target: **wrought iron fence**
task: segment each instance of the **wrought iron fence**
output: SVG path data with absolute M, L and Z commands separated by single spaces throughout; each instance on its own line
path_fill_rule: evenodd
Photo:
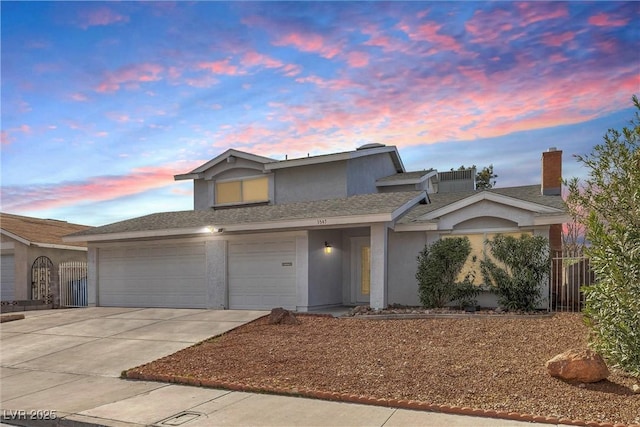
M 595 276 L 590 267 L 589 258 L 580 253 L 566 253 L 558 252 L 552 259 L 552 273 L 550 278 L 549 297 L 549 310 L 557 312 L 565 311 L 572 312 L 582 311 L 584 303 L 584 298 L 581 288 L 595 283 Z
M 60 300 L 60 307 L 86 307 L 88 304 L 87 267 L 87 263 L 79 261 L 63 262 L 59 266 Z

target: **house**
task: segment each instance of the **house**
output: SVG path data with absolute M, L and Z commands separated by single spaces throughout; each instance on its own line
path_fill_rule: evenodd
M 68 234 L 87 230 L 91 227 L 50 219 L 40 219 L 4 213 L 0 213 L 1 246 L 1 253 L 0 280 L 1 284 L 0 297 L 3 302 L 37 299 L 45 299 L 50 293 L 50 288 L 56 277 L 56 269 L 61 263 L 71 261 L 87 261 L 87 247 L 85 242 L 63 242 L 62 237 Z
M 561 151 L 553 149 L 542 154 L 543 181 L 541 185 L 475 191 L 475 171 L 438 172 L 433 170 L 407 172 L 396 147 L 377 144 L 369 144 L 352 151 L 294 159 L 278 160 L 230 149 L 188 173 L 174 176 L 176 180 L 193 180 L 194 209 L 189 211 L 157 213 L 79 232 L 64 239 L 69 242 L 88 241 L 90 303 L 109 306 L 192 307 L 223 309 L 267 309 L 278 306 L 305 311 L 340 305 L 370 304 L 373 308 L 382 308 L 392 303 L 419 305 L 415 275 L 417 254 L 426 244 L 450 235 L 468 235 L 477 251 L 481 251 L 484 238 L 495 233 L 526 233 L 543 235 L 550 238 L 552 246 L 559 246 L 561 226 L 567 219 L 560 193 Z

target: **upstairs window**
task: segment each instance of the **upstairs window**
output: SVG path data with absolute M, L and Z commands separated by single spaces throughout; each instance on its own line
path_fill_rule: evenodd
M 269 180 L 267 176 L 255 178 L 248 178 L 240 180 L 216 182 L 215 187 L 215 202 L 217 205 L 224 204 L 263 202 L 269 200 Z

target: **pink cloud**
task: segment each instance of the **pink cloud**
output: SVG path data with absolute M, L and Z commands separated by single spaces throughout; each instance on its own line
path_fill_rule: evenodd
M 0 132 L 0 145 L 6 146 L 4 145 L 9 145 L 13 142 L 13 138 L 11 138 L 8 132 L 4 130 Z
M 571 41 L 575 38 L 575 33 L 571 32 L 565 32 L 560 34 L 546 34 L 542 36 L 542 43 L 548 46 L 558 47 L 562 46 Z
M 127 123 L 131 121 L 131 117 L 128 114 L 124 113 L 110 112 L 105 113 L 106 117 L 113 121 L 115 121 L 121 123 Z
M 251 51 L 244 54 L 241 61 L 242 65 L 247 68 L 260 67 L 271 69 L 280 69 L 285 75 L 290 76 L 298 75 L 301 71 L 301 67 L 295 64 L 287 64 L 277 59 L 254 51 Z
M 347 54 L 347 62 L 350 66 L 355 68 L 364 67 L 368 65 L 369 61 L 369 55 L 364 52 L 355 51 L 357 52 L 351 52 Z
M 389 36 L 387 30 L 380 30 L 377 26 L 371 25 L 365 25 L 360 31 L 370 38 L 362 44 L 369 46 L 378 47 L 387 52 L 407 52 L 409 48 L 407 42 Z
M 140 83 L 146 83 L 161 80 L 164 69 L 162 65 L 151 63 L 143 63 L 139 64 L 135 64 L 120 68 L 114 72 L 107 73 L 105 77 L 95 89 L 99 93 L 109 93 L 117 91 L 124 85 L 126 88 L 135 89 L 139 88 Z
M 615 27 L 626 26 L 630 19 L 619 18 L 615 18 L 603 12 L 592 16 L 588 18 L 588 23 L 595 26 Z
M 94 9 L 81 11 L 79 15 L 80 27 L 84 29 L 95 26 L 105 26 L 118 23 L 124 23 L 129 22 L 129 17 L 124 15 L 119 14 L 106 7 L 101 7 Z
M 465 23 L 465 30 L 472 35 L 474 43 L 488 44 L 492 44 L 504 37 L 504 34 L 512 30 L 513 26 L 512 22 L 514 18 L 510 12 L 500 9 L 488 12 L 481 10 L 476 11 L 471 19 Z
M 309 52 L 316 53 L 325 58 L 331 59 L 340 53 L 342 49 L 340 46 L 330 43 L 321 35 L 310 33 L 289 33 L 289 34 L 282 36 L 273 43 L 277 46 L 283 46 L 292 45 L 304 52 Z
M 248 52 L 243 56 L 242 61 L 243 65 L 247 67 L 251 67 L 262 66 L 266 68 L 278 68 L 283 66 L 283 63 L 280 61 L 265 55 L 252 51 L 253 52 Z
M 295 82 L 300 83 L 309 83 L 314 84 L 322 88 L 338 91 L 362 87 L 361 85 L 353 81 L 346 79 L 324 79 L 314 75 L 311 76 L 296 78 Z
M 569 17 L 568 9 L 566 4 L 553 2 L 538 3 L 536 2 L 517 2 L 515 4 L 520 16 L 518 24 L 526 26 L 537 22 Z
M 440 32 L 442 25 L 436 23 L 431 22 L 420 25 L 414 31 L 405 24 L 400 27 L 407 33 L 412 40 L 430 42 L 438 51 L 447 50 L 457 52 L 459 53 L 463 51 L 462 45 L 454 38 L 448 35 L 442 34 Z
M 203 162 L 199 160 L 190 162 L 177 162 L 172 164 L 135 168 L 128 175 L 112 176 L 98 176 L 79 182 L 44 185 L 3 187 L 3 209 L 18 211 L 50 209 L 82 203 L 111 200 L 140 193 L 159 188 L 175 185 L 173 175 L 192 169 Z
M 214 74 L 230 75 L 234 75 L 243 74 L 243 72 L 239 70 L 238 66 L 230 64 L 230 59 L 225 59 L 225 60 L 205 62 L 201 62 L 197 64 L 197 68 L 201 70 L 205 70 L 209 71 Z

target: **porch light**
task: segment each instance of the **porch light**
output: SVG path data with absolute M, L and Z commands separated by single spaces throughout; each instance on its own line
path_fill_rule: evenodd
M 326 241 L 325 240 L 324 246 L 324 250 L 325 254 L 331 254 L 332 252 L 332 246 Z
M 207 226 L 206 228 L 207 232 L 212 233 L 221 233 L 223 230 L 223 228 L 216 227 L 212 226 Z

